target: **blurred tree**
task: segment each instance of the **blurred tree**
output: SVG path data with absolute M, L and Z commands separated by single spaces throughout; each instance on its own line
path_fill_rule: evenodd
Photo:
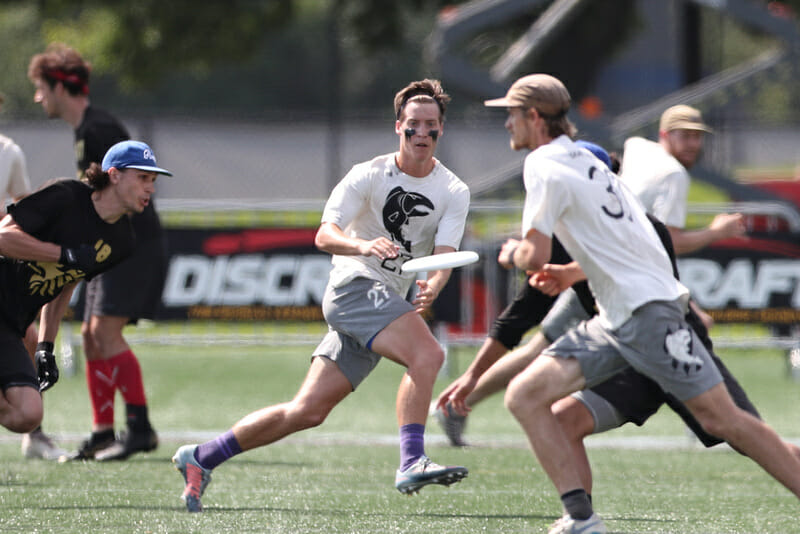
M 108 105 L 131 110 L 252 113 L 294 110 L 322 112 L 330 105 L 330 83 L 339 79 L 342 109 L 357 112 L 387 109 L 386 97 L 411 79 L 436 75 L 435 66 L 424 64 L 422 50 L 440 9 L 462 3 L 466 0 L 409 0 L 390 2 L 367 0 L 233 0 L 218 2 L 138 0 L 134 2 L 99 0 L 6 0 L 0 4 L 0 51 L 0 66 L 6 74 L 0 88 L 7 96 L 5 112 L 39 113 L 31 102 L 31 87 L 25 76 L 28 58 L 53 41 L 63 41 L 80 50 L 94 64 L 93 91 Z M 596 74 L 640 28 L 637 17 L 637 0 L 588 1 L 566 30 L 537 56 L 521 66 L 519 74 L 536 70 L 552 73 L 567 81 L 577 101 L 589 89 Z M 487 69 L 532 23 L 549 2 L 531 2 L 531 12 L 499 27 L 486 29 L 464 41 L 464 50 L 475 63 Z M 717 34 L 724 44 L 713 49 L 725 54 L 706 56 L 701 66 L 707 73 L 718 70 L 740 55 L 746 41 L 756 51 L 769 45 L 757 37 L 741 39 L 742 31 L 714 32 L 719 20 L 704 16 L 702 38 Z M 775 14 L 800 10 L 800 0 L 768 3 Z M 331 77 L 331 60 L 341 67 Z M 467 99 L 455 98 L 454 106 L 466 105 Z
M 32 87 L 25 75 L 31 55 L 39 51 L 42 45 L 38 37 L 39 21 L 36 8 L 31 2 L 27 5 L 0 5 L 0 72 L 4 73 L 0 85 L 0 93 L 4 93 L 5 101 L 0 119 L 11 117 L 19 114 L 21 109 L 32 106 Z
M 138 0 L 134 2 L 109 2 L 101 0 L 40 0 L 43 39 L 47 42 L 58 41 L 68 42 L 88 56 L 99 70 L 116 75 L 124 87 L 154 85 L 168 73 L 183 70 L 203 75 L 208 74 L 213 67 L 223 61 L 242 61 L 255 55 L 269 30 L 285 25 L 293 15 L 294 2 L 277 0 L 228 0 L 224 2 L 199 2 L 195 0 Z

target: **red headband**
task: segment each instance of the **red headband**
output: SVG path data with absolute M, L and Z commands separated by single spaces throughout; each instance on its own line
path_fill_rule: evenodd
M 69 73 L 59 69 L 52 69 L 44 72 L 45 76 L 52 79 L 66 83 L 73 86 L 77 86 L 82 94 L 88 95 L 89 93 L 88 81 L 83 79 L 82 77 L 75 73 Z

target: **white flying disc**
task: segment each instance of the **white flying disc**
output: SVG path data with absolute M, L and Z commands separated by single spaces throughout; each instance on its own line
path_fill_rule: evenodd
M 437 254 L 412 259 L 406 262 L 402 266 L 402 271 L 408 273 L 425 272 L 429 271 L 459 267 L 471 264 L 478 261 L 479 255 L 473 251 L 459 251 L 447 253 Z

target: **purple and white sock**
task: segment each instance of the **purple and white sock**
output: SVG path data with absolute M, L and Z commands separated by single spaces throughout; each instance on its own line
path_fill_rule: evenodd
M 241 453 L 242 450 L 231 429 L 210 441 L 199 445 L 195 451 L 195 458 L 200 465 L 206 469 L 213 469 L 223 462 L 236 455 Z
M 418 460 L 424 453 L 424 432 L 425 426 L 421 424 L 407 424 L 400 427 L 400 449 L 401 455 L 400 470 L 404 471 Z

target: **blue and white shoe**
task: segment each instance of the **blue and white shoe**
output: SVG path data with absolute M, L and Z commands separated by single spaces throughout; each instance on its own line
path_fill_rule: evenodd
M 172 459 L 176 469 L 183 475 L 185 486 L 181 499 L 185 501 L 188 512 L 202 512 L 201 498 L 206 488 L 211 480 L 211 470 L 203 468 L 195 459 L 194 455 L 197 445 L 184 445 L 178 449 Z
M 586 520 L 577 520 L 568 515 L 563 516 L 550 527 L 549 534 L 606 534 L 607 530 L 604 524 L 598 515 L 595 513 Z
M 398 470 L 396 474 L 395 485 L 396 489 L 404 494 L 409 494 L 418 493 L 421 488 L 430 484 L 436 484 L 448 486 L 461 480 L 467 476 L 468 472 L 467 468 L 459 466 L 441 466 L 431 461 L 427 456 L 423 455 L 412 465 L 402 472 Z

